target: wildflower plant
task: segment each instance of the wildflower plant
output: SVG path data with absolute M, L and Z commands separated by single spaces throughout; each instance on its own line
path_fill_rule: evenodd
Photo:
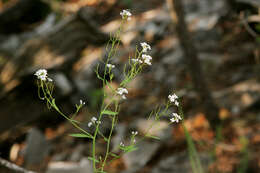
M 136 131 L 131 131 L 129 142 L 125 143 L 121 142 L 117 147 L 121 152 L 117 153 L 111 151 L 111 140 L 116 124 L 117 126 L 121 102 L 122 104 L 129 93 L 127 89 L 128 84 L 146 67 L 152 65 L 152 57 L 146 53 L 152 49 L 150 45 L 144 42 L 137 46 L 133 57 L 130 57 L 128 62 L 124 66 L 124 78 L 120 83 L 118 88 L 113 88 L 111 84 L 114 77 L 112 69 L 117 67 L 111 63 L 117 51 L 120 41 L 120 36 L 124 23 L 131 19 L 132 14 L 127 10 L 123 10 L 120 14 L 122 17 L 122 21 L 120 26 L 113 36 L 111 35 L 110 39 L 106 47 L 107 53 L 107 58 L 100 63 L 104 63 L 104 70 L 101 74 L 99 64 L 95 70 L 97 78 L 101 80 L 104 88 L 108 88 L 114 94 L 108 95 L 104 90 L 103 94 L 103 98 L 100 110 L 98 115 L 91 118 L 91 119 L 87 124 L 88 128 L 94 129 L 94 132 L 81 127 L 81 123 L 75 120 L 75 117 L 82 107 L 85 106 L 85 102 L 81 100 L 76 105 L 76 112 L 72 115 L 65 115 L 56 104 L 55 99 L 53 96 L 54 82 L 48 77 L 47 70 L 43 69 L 38 70 L 35 74 L 37 77 L 38 93 L 39 97 L 47 103 L 48 108 L 53 108 L 79 131 L 78 133 L 69 135 L 73 137 L 89 138 L 92 142 L 92 148 L 91 157 L 87 157 L 91 160 L 94 173 L 105 173 L 104 167 L 112 160 L 119 158 L 122 154 L 133 151 L 137 149 L 136 144 L 145 138 L 149 138 L 160 139 L 156 136 L 152 136 L 149 132 L 159 121 L 163 117 L 169 118 L 169 124 L 173 123 L 177 123 L 183 118 L 176 113 L 169 114 L 169 109 L 172 107 L 178 108 L 179 105 L 178 98 L 175 94 L 169 95 L 167 101 L 162 105 L 158 107 L 150 113 L 148 119 L 154 119 L 154 123 L 150 125 L 144 134 L 140 134 Z M 97 155 L 96 150 L 97 137 L 102 137 L 106 144 L 106 149 L 104 155 Z M 101 131 L 102 121 L 104 121 L 104 117 L 110 117 L 111 125 L 108 135 L 105 136 Z M 105 98 L 110 102 L 104 102 Z

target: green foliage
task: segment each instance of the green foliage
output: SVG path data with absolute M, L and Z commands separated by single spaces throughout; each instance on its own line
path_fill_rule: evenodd
M 248 169 L 249 155 L 249 151 L 248 146 L 249 142 L 247 138 L 246 137 L 242 137 L 241 136 L 240 141 L 243 147 L 242 146 L 241 155 L 242 156 L 241 159 L 238 170 L 238 173 L 244 173 L 248 172 L 247 169 Z
M 89 135 L 81 133 L 78 133 L 74 134 L 70 134 L 69 136 L 73 137 L 82 138 L 88 138 L 92 139 L 93 138 Z
M 97 108 L 102 101 L 104 93 L 103 94 L 103 89 L 96 89 L 92 91 L 91 90 L 90 97 L 91 101 L 90 103 L 90 107 L 93 109 Z
M 133 4 L 133 0 L 123 0 L 123 4 L 127 6 L 127 8 L 131 8 Z
M 201 166 L 200 158 L 198 154 L 194 143 L 192 138 L 185 125 L 183 121 L 182 124 L 182 126 L 184 130 L 185 136 L 188 146 L 188 151 L 191 165 L 192 169 L 192 172 L 195 173 L 201 173 L 205 172 L 203 170 L 202 164 Z M 181 106 L 180 107 L 179 113 L 184 119 L 184 116 Z
M 101 114 L 111 115 L 114 116 L 118 114 L 118 112 L 116 112 L 108 110 L 104 110 L 104 112 L 103 110 Z

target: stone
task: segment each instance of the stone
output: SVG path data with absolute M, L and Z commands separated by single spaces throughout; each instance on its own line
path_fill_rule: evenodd
M 180 153 L 177 153 L 174 155 L 161 160 L 157 166 L 153 169 L 151 173 L 188 173 L 192 172 L 192 171 L 189 158 L 188 153 L 184 152 Z M 206 167 L 209 164 L 210 160 L 210 159 L 209 155 L 205 154 L 200 154 L 200 159 L 202 166 L 202 167 Z

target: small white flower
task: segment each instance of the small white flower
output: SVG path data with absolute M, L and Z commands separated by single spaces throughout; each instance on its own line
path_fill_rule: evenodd
M 149 55 L 144 54 L 143 53 L 142 58 L 144 60 L 144 64 L 145 63 L 148 65 L 153 65 L 151 63 L 152 57 Z
M 132 20 L 131 19 L 132 14 L 127 10 L 122 10 L 120 13 L 120 14 L 122 17 L 122 19 Z
M 121 95 L 123 99 L 127 99 L 126 98 L 125 94 L 128 94 L 128 90 L 125 88 L 118 88 L 117 90 L 117 94 Z
M 171 103 L 172 102 L 173 103 L 174 101 L 175 103 L 178 98 L 179 97 L 175 94 L 171 95 L 168 96 L 168 97 Z
M 174 122 L 178 123 L 181 119 L 182 120 L 181 116 L 180 116 L 176 113 L 172 113 L 172 115 L 173 117 L 169 120 L 174 123 Z
M 120 142 L 120 146 L 124 147 L 125 146 L 123 142 Z
M 45 69 L 40 69 L 36 71 L 34 75 L 36 75 L 38 79 L 43 80 L 41 81 L 46 81 L 47 77 L 47 70 Z
M 94 123 L 90 122 L 88 123 L 88 127 L 91 127 L 93 124 Z
M 115 65 L 111 64 L 106 64 L 107 67 L 112 69 L 115 68 Z
M 125 99 L 123 100 L 127 99 L 125 95 L 122 95 L 122 99 Z
M 85 105 L 85 102 L 81 100 L 80 101 L 80 105 Z
M 142 47 L 142 52 L 146 53 L 148 51 L 146 50 L 151 50 L 151 46 L 145 42 L 141 42 L 143 43 L 140 43 Z
M 92 117 L 91 120 L 93 123 L 96 123 L 97 119 L 96 117 Z
M 137 63 L 135 62 L 142 63 L 143 63 L 143 61 L 139 59 L 131 59 L 132 62 Z
M 132 131 L 132 133 L 131 131 L 132 135 L 137 135 L 138 133 L 138 131 Z
M 47 79 L 49 82 L 53 82 L 53 80 L 52 79 L 48 77 Z
M 174 103 L 178 108 L 179 104 L 179 103 L 176 99 Z

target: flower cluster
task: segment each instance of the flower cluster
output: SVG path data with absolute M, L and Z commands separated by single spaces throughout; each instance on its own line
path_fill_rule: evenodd
M 54 81 L 52 79 L 48 77 L 47 70 L 45 69 L 40 69 L 36 71 L 34 75 L 37 76 L 38 79 L 42 81 L 44 81 L 48 80 L 50 82 Z
M 123 147 L 125 146 L 123 142 L 120 142 L 120 146 Z
M 138 131 L 133 131 L 131 132 L 132 136 L 131 141 L 134 145 L 136 142 L 135 136 L 138 134 Z
M 142 48 L 142 52 L 145 53 L 148 51 L 146 50 L 151 50 L 151 46 L 145 42 L 141 42 L 143 43 L 140 43 Z
M 142 58 L 144 63 L 148 65 L 153 65 L 151 63 L 152 57 L 151 56 L 146 54 L 142 54 Z M 151 50 L 151 46 L 145 42 L 144 42 L 140 43 L 140 44 L 142 48 L 142 53 L 145 53 L 149 50 Z
M 138 131 L 132 131 L 132 133 L 131 131 L 132 135 L 136 136 L 138 133 Z
M 151 63 L 152 57 L 149 55 L 144 54 L 143 53 L 142 58 L 145 64 L 146 63 L 148 65 L 153 65 Z
M 173 103 L 177 106 L 179 106 L 178 97 L 176 94 L 172 94 L 174 95 L 169 95 L 168 97 L 170 102 Z
M 152 59 L 152 58 L 151 56 L 146 54 L 142 54 L 141 59 L 132 59 L 131 58 L 132 62 L 136 63 L 140 63 L 140 64 L 144 63 L 148 65 L 152 65 L 151 61 Z M 140 44 L 142 48 L 141 53 L 145 53 L 149 50 L 151 50 L 151 46 L 145 42 L 144 42 L 140 43 Z
M 172 118 L 169 120 L 173 123 L 175 122 L 178 123 L 181 119 L 182 121 L 182 117 L 176 113 L 172 113 Z
M 121 95 L 123 99 L 127 99 L 126 98 L 125 94 L 128 94 L 128 90 L 125 88 L 118 88 L 117 90 L 117 94 Z
M 80 105 L 85 105 L 85 102 L 82 100 L 80 100 Z
M 96 117 L 92 117 L 90 122 L 88 123 L 88 127 L 90 127 L 94 124 L 100 124 L 101 122 L 102 121 L 98 121 Z
M 122 19 L 132 20 L 131 19 L 132 14 L 127 10 L 124 10 L 120 12 L 120 14 L 122 17 Z
M 111 64 L 106 64 L 106 66 L 110 69 L 111 67 L 111 69 L 115 68 L 115 65 Z
M 142 63 L 144 62 L 142 60 L 133 58 L 134 59 L 131 59 L 133 63 L 137 63 L 136 62 L 141 64 Z

